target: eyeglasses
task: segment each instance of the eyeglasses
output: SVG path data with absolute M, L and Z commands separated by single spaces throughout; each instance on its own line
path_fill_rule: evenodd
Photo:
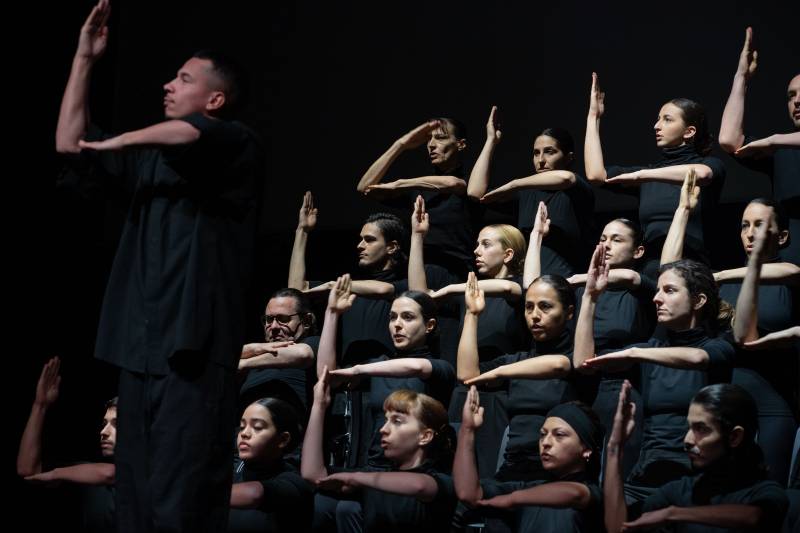
M 263 315 L 260 317 L 262 325 L 265 327 L 271 325 L 276 319 L 280 325 L 288 325 L 291 320 L 293 316 L 298 316 L 302 313 L 295 313 L 288 315 L 283 314 L 275 315 Z

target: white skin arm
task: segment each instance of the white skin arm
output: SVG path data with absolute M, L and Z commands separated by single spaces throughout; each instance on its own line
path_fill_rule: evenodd
M 311 191 L 306 191 L 300 209 L 298 219 L 298 225 L 295 234 L 289 268 L 289 274 L 287 287 L 299 290 L 303 290 L 307 288 L 306 274 L 306 253 L 308 237 L 309 233 L 315 228 L 317 221 L 318 210 L 315 206 L 313 196 Z
M 590 100 L 586 130 L 584 150 L 585 170 L 587 179 L 593 183 L 601 184 L 606 182 L 607 176 L 604 164 L 602 148 L 600 136 L 600 120 L 604 112 L 604 101 L 605 93 L 600 90 L 597 73 L 592 72 L 592 85 L 590 93 Z
M 100 0 L 87 18 L 80 31 L 78 46 L 72 64 L 70 74 L 61 103 L 56 132 L 56 149 L 58 153 L 80 153 L 79 141 L 84 138 L 90 122 L 88 98 L 91 70 L 94 64 L 104 54 L 108 40 L 108 28 L 107 23 L 110 13 L 110 7 L 107 0 Z
M 496 115 L 497 111 L 497 107 L 493 105 L 486 126 L 486 131 L 487 135 L 485 143 L 477 160 L 472 169 L 467 187 L 467 195 L 474 200 L 480 200 L 486 193 L 490 179 L 490 170 L 492 157 L 495 150 L 501 139 L 502 134 L 499 128 Z
M 419 126 L 402 136 L 396 141 L 370 166 L 362 177 L 357 185 L 357 192 L 364 194 L 369 192 L 371 187 L 377 185 L 385 175 L 395 160 L 405 151 L 418 147 L 429 139 L 431 134 L 436 128 L 440 127 L 439 121 L 429 121 Z
M 691 213 L 696 207 L 698 202 L 700 191 L 699 187 L 696 182 L 696 177 L 693 169 L 690 169 L 686 174 L 681 190 L 680 199 L 662 249 L 660 264 L 663 265 L 678 260 L 682 258 L 686 230 Z
M 538 206 L 532 230 L 530 236 L 529 243 L 523 268 L 523 287 L 527 290 L 531 283 L 541 275 L 541 246 L 544 238 L 549 232 L 550 219 L 548 217 L 547 206 L 541 201 Z
M 467 289 L 464 294 L 466 306 L 465 317 L 457 352 L 457 380 L 464 381 L 480 374 L 477 338 L 477 331 L 479 315 L 485 307 L 484 292 L 480 290 L 474 273 L 470 272 L 468 276 Z
M 730 94 L 723 112 L 718 140 L 721 148 L 728 153 L 733 153 L 741 147 L 744 142 L 744 135 L 743 126 L 747 85 L 750 79 L 754 75 L 757 68 L 758 53 L 752 47 L 752 30 L 749 26 L 746 31 L 744 44 L 739 59 Z
M 425 202 L 421 195 L 418 195 L 415 201 L 414 208 L 411 219 L 412 231 L 409 251 L 408 268 L 408 285 L 410 290 L 416 290 L 428 293 L 427 279 L 424 262 L 424 240 L 430 228 L 429 216 L 425 208 Z
M 17 459 L 17 475 L 25 477 L 40 473 L 42 469 L 42 436 L 46 414 L 49 409 L 58 399 L 61 378 L 59 373 L 60 367 L 60 359 L 56 356 L 45 363 L 37 383 L 35 399 L 32 405 L 30 414 L 20 441 Z

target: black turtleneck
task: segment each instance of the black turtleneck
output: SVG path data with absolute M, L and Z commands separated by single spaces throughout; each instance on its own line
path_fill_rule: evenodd
M 632 345 L 641 348 L 685 347 L 701 348 L 709 355 L 708 366 L 701 370 L 678 369 L 647 362 L 639 364 L 644 420 L 642 447 L 638 466 L 643 469 L 649 464 L 659 460 L 676 462 L 688 469 L 689 463 L 683 447 L 683 440 L 686 430 L 686 417 L 692 397 L 704 386 L 715 383 L 728 383 L 731 379 L 734 350 L 732 345 L 721 337 L 711 337 L 705 328 L 695 328 L 683 331 L 671 331 L 659 326 L 649 342 Z M 682 474 L 676 469 L 677 476 Z
M 378 362 L 402 358 L 423 358 L 429 360 L 432 366 L 432 374 L 426 379 L 415 377 L 369 377 L 362 380 L 356 391 L 361 397 L 360 414 L 354 412 L 354 416 L 360 416 L 361 420 L 353 426 L 359 429 L 353 439 L 354 445 L 353 452 L 358 459 L 356 465 L 365 465 L 369 456 L 371 462 L 383 463 L 379 431 L 385 422 L 383 406 L 384 401 L 393 391 L 405 389 L 426 394 L 438 400 L 446 407 L 449 401 L 455 381 L 455 371 L 452 365 L 432 353 L 426 345 L 415 349 L 403 351 L 393 351 L 389 354 L 368 360 L 366 363 Z
M 753 465 L 736 465 L 725 463 L 694 476 L 686 476 L 660 487 L 644 501 L 642 512 L 650 512 L 671 506 L 686 507 L 705 505 L 740 504 L 759 506 L 762 511 L 760 523 L 752 530 L 776 532 L 780 531 L 788 508 L 788 502 L 785 492 L 777 482 L 765 480 L 756 470 Z M 746 528 L 719 528 L 697 523 L 675 523 L 671 525 L 676 531 L 689 533 L 713 531 L 740 531 Z
M 569 379 L 510 379 L 508 383 L 508 408 L 509 424 L 508 443 L 506 448 L 504 470 L 511 470 L 511 465 L 527 464 L 532 469 L 524 468 L 531 476 L 527 479 L 540 479 L 542 474 L 538 446 L 539 432 L 548 411 L 559 404 L 577 399 L 576 392 Z M 480 363 L 480 372 L 484 373 L 498 367 L 542 355 L 563 355 L 572 360 L 573 346 L 572 332 L 566 328 L 557 338 L 542 342 L 533 342 L 531 351 L 504 355 L 490 361 Z M 519 479 L 525 479 L 525 473 Z
M 587 507 L 582 509 L 540 506 L 530 506 L 518 507 L 514 510 L 516 515 L 515 522 L 517 531 L 568 532 L 580 533 L 604 531 L 603 526 L 602 490 L 598 485 L 596 480 L 589 479 L 585 472 L 580 472 L 557 479 L 550 477 L 546 479 L 533 481 L 500 481 L 481 479 L 484 500 L 506 494 L 549 483 L 559 481 L 582 483 L 586 486 L 590 493 L 590 501 Z
M 704 249 L 703 226 L 714 214 L 724 182 L 726 172 L 722 161 L 716 157 L 699 155 L 691 144 L 677 147 L 662 149 L 662 158 L 654 164 L 628 167 L 610 166 L 605 169 L 609 178 L 625 173 L 641 170 L 688 164 L 703 164 L 711 168 L 713 175 L 712 181 L 701 189 L 701 194 L 698 206 L 691 215 L 686 232 L 686 246 L 702 254 Z M 680 198 L 681 183 L 671 184 L 660 182 L 646 182 L 638 186 L 639 204 L 639 220 L 642 227 L 645 243 L 653 243 L 666 237 Z

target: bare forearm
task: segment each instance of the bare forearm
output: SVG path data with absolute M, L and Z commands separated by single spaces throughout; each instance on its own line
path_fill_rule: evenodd
M 90 485 L 113 485 L 115 481 L 115 467 L 113 464 L 101 463 L 89 463 L 53 469 L 54 479 L 81 484 Z
M 20 442 L 17 459 L 17 472 L 19 476 L 24 477 L 40 473 L 42 470 L 41 453 L 42 449 L 42 435 L 47 408 L 34 403 Z
M 308 235 L 304 230 L 298 228 L 295 233 L 295 237 L 289 267 L 289 274 L 287 286 L 298 290 L 305 290 L 306 274 L 306 268 L 305 259 Z
M 686 164 L 657 168 L 639 170 L 639 179 L 643 182 L 651 181 L 679 185 L 683 184 L 687 172 L 693 167 L 696 174 L 696 183 L 701 186 L 706 185 L 713 177 L 713 172 L 709 166 L 702 164 Z
M 501 366 L 491 372 L 499 378 L 522 379 L 554 379 L 566 377 L 571 369 L 571 365 L 569 359 L 563 355 L 543 355 Z
M 754 505 L 740 504 L 721 504 L 691 507 L 671 507 L 667 521 L 674 522 L 684 522 L 699 523 L 723 528 L 740 529 L 755 528 L 759 526 L 763 512 L 760 507 Z
M 744 144 L 743 124 L 745 107 L 745 99 L 747 87 L 745 76 L 736 74 L 734 78 L 731 92 L 724 109 L 721 121 L 719 139 L 719 143 L 722 149 L 729 153 L 733 153 Z
M 475 505 L 475 503 L 483 497 L 483 493 L 478 474 L 475 456 L 475 432 L 462 426 L 459 432 L 453 467 L 453 481 L 456 494 L 458 499 L 470 505 Z
M 366 192 L 368 186 L 373 185 L 381 181 L 391 165 L 394 161 L 403 151 L 402 145 L 396 142 L 371 165 L 362 177 L 357 185 L 357 191 L 361 193 Z
M 483 291 L 486 296 L 500 296 L 518 300 L 522 293 L 521 287 L 517 283 L 510 280 L 500 279 L 482 279 L 478 281 L 478 287 Z M 466 289 L 466 283 L 452 284 L 447 287 L 447 294 L 463 294 Z
M 772 283 L 777 284 L 795 285 L 800 284 L 800 267 L 792 263 L 784 262 L 780 263 L 766 263 L 762 265 L 759 277 L 759 283 L 764 284 Z M 736 282 L 741 281 L 745 278 L 748 268 L 746 267 L 718 271 L 714 276 L 717 283 Z
M 683 206 L 679 206 L 676 210 L 666 238 L 663 246 L 660 261 L 661 265 L 676 261 L 682 258 L 686 229 L 691 213 L 689 208 Z
M 453 176 L 421 176 L 423 177 L 398 179 L 394 183 L 395 189 L 421 189 L 452 193 L 453 194 L 462 195 L 466 192 L 467 186 L 463 179 Z
M 250 509 L 259 507 L 264 497 L 264 487 L 260 482 L 254 481 L 244 482 L 234 483 L 231 488 L 230 507 L 235 508 Z
M 514 180 L 513 188 L 519 190 L 529 189 L 546 190 L 563 190 L 572 187 L 575 183 L 577 178 L 573 172 L 562 170 L 554 170 L 543 172 Z
M 467 312 L 465 316 L 457 353 L 457 377 L 460 382 L 474 377 L 480 374 L 479 363 L 479 356 L 477 342 L 478 315 Z
M 56 132 L 56 150 L 60 153 L 76 153 L 81 152 L 77 142 L 84 138 L 90 122 L 88 99 L 88 94 L 92 64 L 89 60 L 76 56 L 73 61 L 70 74 L 61 103 Z
M 780 134 L 776 134 L 772 135 L 769 139 L 772 146 L 777 147 L 782 147 L 795 148 L 800 147 L 800 132 L 792 132 L 794 133 Z
M 121 143 L 122 147 L 129 147 L 145 145 L 167 146 L 172 145 L 181 145 L 193 143 L 199 139 L 201 134 L 199 130 L 187 122 L 180 120 L 170 120 L 145 128 L 124 133 L 118 136 Z
M 758 321 L 758 311 L 759 281 L 760 273 L 763 267 L 759 258 L 753 254 L 748 261 L 748 266 L 739 293 L 736 304 L 736 319 L 734 322 L 734 338 L 737 343 L 742 343 L 758 339 L 757 323 Z
M 351 292 L 359 296 L 383 299 L 388 299 L 394 297 L 395 291 L 393 284 L 376 280 L 353 280 L 351 283 Z
M 339 315 L 329 310 L 326 310 L 325 319 L 320 339 L 317 357 L 317 377 L 319 378 L 322 374 L 323 369 L 326 365 L 329 371 L 337 369 L 337 355 L 336 351 L 337 333 Z
M 603 483 L 603 495 L 605 526 L 609 533 L 621 532 L 623 524 L 627 521 L 627 508 L 624 495 L 624 486 L 621 472 L 623 444 L 609 440 L 606 446 L 606 452 L 605 473 Z
M 604 183 L 607 177 L 604 162 L 599 130 L 600 130 L 600 119 L 589 114 L 587 121 L 584 150 L 585 170 L 587 179 L 592 182 L 599 183 Z
M 315 402 L 312 406 L 303 442 L 301 461 L 301 476 L 306 480 L 313 483 L 327 476 L 323 455 L 323 438 L 325 407 Z
M 704 369 L 708 367 L 709 359 L 707 352 L 699 348 L 685 347 L 664 347 L 662 348 L 636 348 L 632 349 L 636 360 L 653 363 L 673 368 L 684 369 Z
M 371 376 L 394 377 L 418 377 L 422 379 L 427 379 L 432 374 L 432 365 L 429 360 L 422 358 L 399 358 L 379 362 L 356 365 L 352 368 L 357 375 Z
M 592 499 L 588 488 L 582 483 L 558 481 L 512 492 L 511 499 L 514 506 L 543 506 L 559 508 L 566 508 L 583 509 L 587 507 Z
M 313 362 L 314 356 L 312 348 L 306 344 L 301 343 L 291 346 L 277 349 L 277 353 L 267 352 L 258 353 L 257 346 L 259 344 L 247 346 L 255 346 L 254 350 L 255 354 L 239 360 L 239 369 L 242 370 L 246 369 L 251 370 L 263 368 L 308 368 Z
M 438 493 L 438 486 L 434 478 L 426 474 L 407 472 L 356 472 L 351 475 L 357 486 L 367 487 L 395 494 L 413 497 L 422 501 L 432 501 Z
M 427 279 L 424 262 L 424 237 L 418 233 L 414 233 L 411 237 L 408 265 L 408 279 L 409 289 L 424 292 L 428 292 Z
M 584 293 L 574 335 L 574 345 L 573 360 L 576 368 L 580 369 L 584 362 L 595 356 L 595 345 L 593 332 L 594 318 L 596 307 L 596 301 L 589 295 Z
M 496 143 L 489 139 L 487 139 L 477 160 L 472 169 L 467 187 L 467 193 L 469 197 L 478 200 L 486 193 L 490 179 L 490 170 L 491 162 Z
M 541 233 L 537 232 L 531 232 L 530 236 L 529 243 L 523 268 L 523 288 L 527 290 L 531 283 L 541 275 L 541 248 L 543 237 Z

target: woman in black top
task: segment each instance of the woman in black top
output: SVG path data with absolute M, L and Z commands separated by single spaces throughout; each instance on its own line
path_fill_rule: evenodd
M 272 398 L 264 398 L 250 404 L 242 414 L 237 440 L 239 461 L 235 464 L 228 532 L 257 532 L 310 531 L 313 512 L 313 488 L 283 458 L 299 444 L 301 432 L 300 420 L 295 409 L 283 400 Z
M 628 479 L 627 494 L 632 501 L 641 501 L 658 486 L 688 473 L 691 467 L 682 446 L 686 425 L 686 413 L 690 400 L 699 389 L 710 383 L 729 382 L 734 348 L 723 339 L 716 337 L 718 328 L 719 296 L 711 271 L 705 265 L 689 260 L 676 261 L 661 266 L 657 291 L 654 300 L 659 326 L 651 339 L 644 343 L 634 344 L 623 350 L 603 355 L 596 353 L 592 329 L 593 319 L 597 300 L 607 286 L 608 269 L 602 249 L 598 246 L 588 276 L 580 314 L 576 328 L 574 360 L 584 370 L 621 371 L 637 366 L 634 375 L 640 383 L 644 419 L 641 450 L 638 461 Z
M 425 248 L 430 264 L 440 265 L 461 279 L 470 270 L 471 256 L 469 252 L 477 219 L 480 214 L 476 209 L 477 205 L 468 199 L 462 159 L 467 147 L 465 126 L 458 120 L 451 118 L 439 118 L 429 120 L 402 136 L 369 167 L 358 183 L 357 190 L 387 205 L 408 211 L 419 193 L 423 196 L 435 221 Z M 426 143 L 428 159 L 432 167 L 432 174 L 414 178 L 399 179 L 389 182 L 381 182 L 394 162 L 403 152 L 417 148 Z
M 687 235 L 688 257 L 707 262 L 703 231 L 705 219 L 713 215 L 724 182 L 725 168 L 719 159 L 709 156 L 711 141 L 703 108 L 697 102 L 684 98 L 676 98 L 662 105 L 654 127 L 657 146 L 662 150 L 662 159 L 654 164 L 627 167 L 605 166 L 599 132 L 600 120 L 604 112 L 604 93 L 599 90 L 597 76 L 594 72 L 587 121 L 584 155 L 587 180 L 600 184 L 617 184 L 635 188 L 639 198 L 639 221 L 643 228 L 648 257 L 644 272 L 652 278 L 656 277 L 659 255 L 680 196 L 680 186 L 688 169 L 693 167 L 702 190 L 700 208 L 690 219 Z
M 503 380 L 508 396 L 508 411 L 509 421 L 508 442 L 503 463 L 494 477 L 502 481 L 528 481 L 542 479 L 544 472 L 538 455 L 537 435 L 548 411 L 556 405 L 576 398 L 575 391 L 566 378 L 571 370 L 572 337 L 567 325 L 574 310 L 574 293 L 565 280 L 559 276 L 541 276 L 532 283 L 525 294 L 525 319 L 533 338 L 531 350 L 501 356 L 489 361 L 480 362 L 477 334 L 479 319 L 485 308 L 485 298 L 474 274 L 470 274 L 465 295 L 466 309 L 461 339 L 459 346 L 457 372 L 459 380 L 469 385 Z
M 791 328 L 800 322 L 800 308 L 797 288 L 800 281 L 800 268 L 790 263 L 769 262 L 771 258 L 776 258 L 779 245 L 786 241 L 786 215 L 776 216 L 776 211 L 780 211 L 780 205 L 770 200 L 757 199 L 750 203 L 745 210 L 742 221 L 742 239 L 749 257 L 745 275 L 741 281 L 723 284 L 719 292 L 736 305 L 736 318 L 733 329 L 733 335 L 739 347 L 732 381 L 744 388 L 755 398 L 759 417 L 759 443 L 764 451 L 765 461 L 769 467 L 770 478 L 782 484 L 787 482 L 796 427 L 798 352 L 797 346 L 773 347 L 768 353 L 749 351 L 745 343 Z
M 379 432 L 381 447 L 389 463 L 382 467 L 366 467 L 346 470 L 326 468 L 323 456 L 322 436 L 325 411 L 330 403 L 330 389 L 329 380 L 333 377 L 325 367 L 314 390 L 314 401 L 304 442 L 301 469 L 304 478 L 316 484 L 320 490 L 337 492 L 354 497 L 363 505 L 363 531 L 384 533 L 409 531 L 438 532 L 448 528 L 456 502 L 451 477 L 442 471 L 449 468 L 452 457 L 453 437 L 444 406 L 428 395 L 405 389 L 397 390 L 385 398 L 383 405 L 385 420 Z M 358 524 L 340 524 L 339 531 L 361 530 Z
M 493 106 L 487 125 L 487 141 L 473 169 L 467 193 L 480 199 L 482 203 L 492 203 L 505 201 L 517 196 L 519 204 L 517 227 L 525 233 L 530 231 L 539 202 L 545 201 L 552 219 L 549 233 L 542 246 L 542 274 L 556 274 L 567 277 L 578 271 L 588 249 L 587 238 L 591 233 L 594 196 L 592 188 L 586 179 L 570 170 L 574 159 L 574 140 L 568 131 L 555 127 L 543 129 L 534 139 L 532 159 L 534 174 L 526 177 L 515 179 L 487 193 L 491 161 L 494 150 L 500 139 L 500 133 L 494 120 L 497 108 Z
M 529 346 L 530 338 L 520 309 L 522 296 L 521 277 L 526 250 L 524 237 L 517 228 L 503 223 L 484 227 L 480 232 L 474 254 L 479 287 L 485 292 L 487 310 L 477 332 L 477 340 L 481 360 L 491 360 L 502 354 L 524 350 Z M 480 459 L 481 474 L 491 475 L 497 467 L 492 452 L 498 449 L 507 423 L 506 408 L 507 396 L 505 383 L 498 383 L 484 391 L 484 403 L 489 421 L 479 437 L 481 448 L 487 451 Z M 442 354 L 448 360 L 455 361 L 460 333 L 463 327 L 465 283 L 452 283 L 432 293 L 439 306 L 439 316 L 448 327 L 442 331 Z M 409 288 L 428 292 L 430 282 L 424 269 L 423 242 L 428 232 L 430 218 L 423 200 L 419 197 L 412 220 L 412 235 L 409 258 Z M 454 423 L 459 420 L 467 389 L 458 385 L 450 402 L 450 418 Z
M 483 508 L 485 516 L 491 517 L 499 514 L 507 522 L 515 523 L 514 531 L 530 531 L 555 532 L 570 531 L 581 532 L 602 530 L 602 504 L 598 478 L 603 437 L 603 429 L 596 414 L 587 406 L 579 402 L 570 402 L 558 405 L 549 411 L 538 435 L 538 445 L 543 467 L 547 474 L 546 479 L 530 482 L 513 481 L 505 482 L 479 478 L 475 461 L 475 435 L 484 422 L 484 410 L 480 407 L 477 389 L 473 386 L 464 407 L 453 471 L 453 480 L 458 498 L 469 505 Z M 516 509 L 514 517 L 502 510 Z

